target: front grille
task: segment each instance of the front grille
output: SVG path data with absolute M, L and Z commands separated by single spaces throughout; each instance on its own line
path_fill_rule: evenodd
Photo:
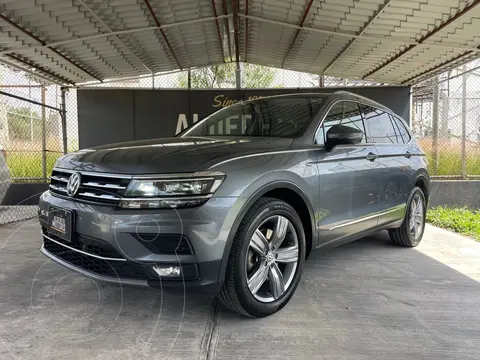
M 56 241 L 78 250 L 91 254 L 107 258 L 114 258 L 123 259 L 122 254 L 113 247 L 107 242 L 102 240 L 91 238 L 77 233 L 73 233 L 71 242 L 65 240 L 53 234 L 47 234 L 46 228 L 42 226 L 42 233 L 46 235 Z
M 44 238 L 44 249 L 51 254 L 63 260 L 68 263 L 92 273 L 117 279 L 148 279 L 152 277 L 139 265 L 135 263 L 125 261 L 105 260 L 92 257 L 67 248 L 54 242 Z
M 102 173 L 78 172 L 81 174 L 81 183 L 77 192 L 73 198 L 94 202 L 106 204 L 116 205 L 120 199 L 123 196 L 132 176 L 117 175 L 113 175 Z M 73 171 L 61 169 L 54 169 L 50 179 L 50 191 L 54 193 L 66 196 L 67 194 L 67 183 Z

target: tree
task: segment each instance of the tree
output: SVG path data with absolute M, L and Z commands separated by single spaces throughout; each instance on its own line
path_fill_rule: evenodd
M 23 140 L 32 140 L 41 136 L 41 119 L 35 111 L 31 111 L 29 108 L 23 107 L 10 107 L 7 111 L 8 130 L 10 139 Z
M 191 70 L 191 88 L 228 88 L 235 87 L 236 83 L 236 64 L 231 62 L 225 64 Z M 249 64 L 243 63 L 241 72 L 243 88 L 266 88 L 271 87 L 275 79 L 275 70 L 272 68 Z M 178 78 L 177 86 L 185 89 L 188 85 L 188 79 L 187 75 L 183 74 Z
M 8 131 L 10 140 L 38 140 L 42 138 L 42 118 L 34 111 L 26 107 L 9 107 L 7 111 Z M 60 136 L 60 117 L 58 113 L 52 111 L 47 114 L 45 121 L 45 130 L 47 138 L 50 137 L 56 137 Z

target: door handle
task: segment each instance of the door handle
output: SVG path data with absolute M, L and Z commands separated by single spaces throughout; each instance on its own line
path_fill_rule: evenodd
M 407 158 L 409 158 L 413 155 L 408 151 L 407 150 L 404 156 Z
M 372 161 L 373 161 L 378 158 L 378 155 L 372 152 L 369 152 L 366 157 L 367 160 Z

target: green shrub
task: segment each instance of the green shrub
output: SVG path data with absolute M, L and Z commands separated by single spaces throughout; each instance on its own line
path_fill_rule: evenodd
M 427 215 L 427 221 L 433 225 L 457 232 L 474 238 L 478 241 L 480 241 L 480 210 L 473 211 L 466 208 L 452 208 L 439 206 L 428 210 Z

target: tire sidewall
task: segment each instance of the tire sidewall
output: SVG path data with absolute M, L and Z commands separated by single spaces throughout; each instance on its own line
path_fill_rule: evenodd
M 290 205 L 280 200 L 273 200 L 268 202 L 259 208 L 254 215 L 253 221 L 249 224 L 246 231 L 242 234 L 237 234 L 243 237 L 241 247 L 235 262 L 236 271 L 234 276 L 236 292 L 239 300 L 244 309 L 248 309 L 248 312 L 255 317 L 260 317 L 267 316 L 283 308 L 293 295 L 300 280 L 302 274 L 305 257 L 305 235 L 300 217 Z M 256 299 L 251 293 L 248 287 L 245 269 L 246 265 L 247 252 L 249 247 L 250 239 L 257 228 L 269 217 L 279 215 L 286 217 L 292 224 L 297 232 L 299 251 L 299 260 L 297 264 L 296 272 L 288 290 L 278 299 L 268 303 L 264 303 Z
M 408 206 L 406 210 L 405 220 L 405 227 L 406 233 L 412 245 L 417 246 L 421 242 L 425 230 L 426 216 L 426 212 L 427 210 L 425 197 L 423 191 L 418 187 L 414 187 L 409 196 L 408 202 Z M 413 197 L 418 194 L 422 200 L 423 212 L 423 224 L 421 233 L 417 240 L 412 235 L 410 231 L 409 218 Z

